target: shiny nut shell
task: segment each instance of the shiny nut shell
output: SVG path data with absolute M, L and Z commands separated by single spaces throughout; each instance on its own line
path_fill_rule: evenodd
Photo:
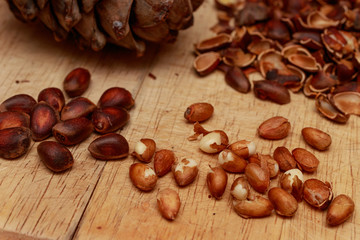
M 16 128 L 11 128 L 0 130 L 0 157 L 6 159 L 14 159 L 19 157 L 25 154 L 27 151 L 30 145 L 31 141 L 31 132 L 28 128 L 20 127 L 14 127 Z
M 198 165 L 196 161 L 192 159 L 187 158 L 183 158 L 178 162 L 173 165 L 172 170 L 176 183 L 181 187 L 187 186 L 188 185 L 192 183 L 196 178 L 198 174 Z
M 263 138 L 273 140 L 278 140 L 287 137 L 290 131 L 291 126 L 289 122 L 286 118 L 280 116 L 276 116 L 269 119 L 265 121 L 259 126 L 258 131 L 259 135 Z
M 240 216 L 244 218 L 262 218 L 268 216 L 270 216 L 274 208 L 271 202 L 267 199 L 261 196 L 256 196 L 254 200 L 240 200 L 242 201 L 237 200 L 233 201 L 233 204 L 235 212 Z
M 30 115 L 30 128 L 32 132 L 32 137 L 35 141 L 39 141 L 45 139 L 51 135 L 53 126 L 55 126 L 59 121 L 59 115 L 57 111 L 51 106 L 48 104 L 44 102 L 39 102 L 41 103 L 36 104 L 33 108 Z
M 53 128 L 53 134 L 56 140 L 61 143 L 65 145 L 74 145 L 79 143 L 83 141 L 90 136 L 93 130 L 93 125 L 91 121 L 86 118 L 82 117 L 78 118 L 67 120 L 66 121 L 57 123 Z
M 157 176 L 161 177 L 165 175 L 172 170 L 171 169 L 171 168 L 174 163 L 176 159 L 174 152 L 170 150 L 164 149 L 156 152 L 155 151 L 154 162 L 154 169 Z
M 298 204 L 295 198 L 289 193 L 281 188 L 275 187 L 271 189 L 270 189 L 268 193 L 269 200 L 271 201 L 275 209 L 276 213 L 282 216 L 290 217 L 294 215 L 296 213 L 298 206 Z
M 128 156 L 129 152 L 129 145 L 126 139 L 121 135 L 114 133 L 111 133 L 101 136 L 96 139 L 89 145 L 88 149 L 92 156 L 97 159 L 106 160 L 113 160 L 123 158 Z
M 96 105 L 88 99 L 84 97 L 78 97 L 73 99 L 64 106 L 61 112 L 61 120 L 64 121 L 71 119 L 82 117 L 86 117 L 90 115 L 96 108 Z
M 279 168 L 283 171 L 288 171 L 288 170 L 296 168 L 296 162 L 293 156 L 289 150 L 285 147 L 277 147 L 274 152 L 273 157 L 275 161 L 279 164 Z
M 304 200 L 310 205 L 316 208 L 318 208 L 322 210 L 326 208 L 330 203 L 333 197 L 333 193 L 331 187 L 329 183 L 323 183 L 322 181 L 315 179 L 309 179 L 304 182 L 303 195 Z
M 144 138 L 135 144 L 135 148 L 133 154 L 132 152 L 132 156 L 136 157 L 139 161 L 145 162 L 147 163 L 151 162 L 152 157 L 154 154 L 156 149 L 156 145 L 155 141 L 151 139 Z
M 0 130 L 10 128 L 18 127 L 22 127 L 29 128 L 30 126 L 30 119 L 29 115 L 23 112 L 7 111 L 5 112 L 1 112 L 0 115 Z
M 134 103 L 135 103 L 131 93 L 127 90 L 124 88 L 116 87 L 112 87 L 114 88 L 110 88 L 103 93 L 98 103 L 98 107 L 105 107 L 109 106 L 118 107 L 122 107 L 126 109 L 129 109 L 133 107 Z
M 203 102 L 204 103 L 196 103 L 189 106 L 186 110 L 184 114 L 184 118 L 189 122 L 192 123 L 205 121 L 209 119 L 212 115 L 214 111 L 214 107 L 211 104 Z
M 151 191 L 155 187 L 158 178 L 153 169 L 146 165 L 141 163 L 135 163 L 130 166 L 129 173 L 130 178 L 135 187 L 143 191 Z
M 257 192 L 264 193 L 266 192 L 270 184 L 270 179 L 269 172 L 266 171 L 257 164 L 255 163 L 249 163 L 245 169 L 245 176 L 246 176 L 249 183 Z
M 65 100 L 63 92 L 58 88 L 45 88 L 39 93 L 38 98 L 38 102 L 44 101 L 54 108 L 56 111 L 60 112 L 65 104 Z
M 304 171 L 308 172 L 312 172 L 316 171 L 319 164 L 319 160 L 311 153 L 305 149 L 301 148 L 297 148 L 293 150 L 292 153 L 296 161 L 299 168 Z
M 331 144 L 332 140 L 330 135 L 318 129 L 309 127 L 307 127 L 302 129 L 302 135 L 304 139 L 309 145 L 318 150 L 322 150 L 321 151 L 328 149 L 328 148 Z
M 355 205 L 353 201 L 349 196 L 342 194 L 334 198 L 329 207 L 327 212 L 326 221 L 328 225 L 335 226 L 340 224 L 344 222 L 348 219 L 349 219 L 351 215 L 354 211 Z
M 38 145 L 37 150 L 39 156 L 41 160 L 45 165 L 46 167 L 55 172 L 59 172 L 63 171 L 72 167 L 74 162 L 73 157 L 70 151 L 64 146 L 56 142 L 52 141 L 46 141 L 42 142 Z
M 92 121 L 94 125 L 95 130 L 100 133 L 102 134 L 116 131 L 126 125 L 130 118 L 128 111 L 122 108 L 116 107 L 105 107 L 103 108 L 99 108 L 94 111 L 92 115 Z
M 211 195 L 217 199 L 221 199 L 222 196 L 225 191 L 227 185 L 227 181 L 228 177 L 225 171 L 220 167 L 216 167 L 212 168 L 210 167 L 209 173 L 207 175 L 207 185 Z
M 36 100 L 32 97 L 30 95 L 24 94 L 17 94 L 19 95 L 15 95 L 5 100 L 0 106 L 0 112 L 11 111 L 15 111 L 22 112 L 26 113 L 30 115 L 30 113 L 33 107 L 36 103 Z
M 83 68 L 77 68 L 73 70 L 66 76 L 66 77 L 63 83 L 64 90 L 70 98 L 80 96 L 88 89 L 90 82 L 91 75 L 90 75 L 89 71 Z
M 161 214 L 165 219 L 170 220 L 174 220 L 176 217 L 179 211 L 181 203 L 180 200 L 178 193 L 171 189 L 167 188 L 162 190 L 157 194 L 157 202 L 158 208 Z
M 269 100 L 276 103 L 281 104 L 286 104 L 290 102 L 291 100 L 289 90 L 285 87 L 279 83 L 275 81 L 265 80 L 262 80 L 258 81 L 253 81 L 254 85 L 254 90 L 253 88 L 256 97 L 262 100 Z

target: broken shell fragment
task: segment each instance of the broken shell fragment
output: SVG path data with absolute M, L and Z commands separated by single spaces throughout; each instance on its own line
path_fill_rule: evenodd
M 325 95 L 321 94 L 318 94 L 316 98 L 316 102 L 315 102 L 317 110 L 325 117 L 333 121 L 340 123 L 345 123 L 348 121 L 349 117 L 349 115 L 348 114 L 344 114 L 336 109 L 337 108 L 333 107 L 329 100 Z
M 330 203 L 332 201 L 333 195 L 332 189 L 330 184 L 328 182 L 324 183 L 321 181 L 317 179 L 309 179 L 304 182 L 303 195 L 304 200 L 310 205 L 314 207 L 322 210 L 326 208 Z
M 298 67 L 306 71 L 310 72 L 314 72 L 318 71 L 321 67 L 316 61 L 314 57 L 300 54 L 293 54 L 288 57 L 289 62 Z
M 214 71 L 217 67 L 221 60 L 221 57 L 219 53 L 215 52 L 206 52 L 196 57 L 196 58 L 194 61 L 194 65 L 193 65 L 198 74 L 203 76 L 208 74 Z
M 347 115 L 350 114 L 354 114 L 360 116 L 360 93 L 358 92 L 343 92 L 332 95 L 331 100 L 335 107 L 345 114 Z
M 236 66 L 242 68 L 242 67 L 246 67 L 250 65 L 255 61 L 256 57 L 257 56 L 251 53 L 247 53 L 243 52 L 240 48 L 229 48 L 225 50 L 223 54 L 223 62 L 228 65 L 232 66 Z
M 221 34 L 215 36 L 208 39 L 206 39 L 196 44 L 195 47 L 199 52 L 203 52 L 214 51 L 224 48 L 230 45 L 232 40 L 231 35 L 225 33 L 221 33 Z

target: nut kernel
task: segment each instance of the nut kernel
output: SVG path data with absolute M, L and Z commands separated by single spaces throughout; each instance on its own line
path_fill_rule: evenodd
M 238 200 L 245 200 L 248 198 L 250 191 L 250 187 L 245 177 L 239 177 L 235 179 L 231 187 L 231 188 L 230 192 L 233 197 Z
M 180 200 L 178 193 L 171 189 L 167 188 L 162 190 L 157 194 L 157 204 L 160 212 L 162 216 L 166 219 L 171 221 L 175 219 L 179 211 L 181 203 Z
M 228 146 L 228 150 L 229 149 L 235 153 L 237 155 L 244 158 L 247 158 L 256 153 L 256 146 L 254 142 L 246 140 L 241 140 L 236 142 L 235 142 Z
M 219 153 L 218 158 L 218 162 L 223 169 L 229 172 L 236 173 L 240 173 L 244 172 L 247 162 L 243 158 L 238 156 L 230 150 L 228 149 L 224 149 L 223 151 Z
M 269 200 L 271 201 L 275 209 L 276 213 L 282 216 L 290 217 L 294 215 L 296 213 L 298 206 L 298 204 L 295 198 L 289 193 L 281 188 L 275 187 L 271 189 L 270 189 L 268 193 Z
M 353 201 L 349 196 L 342 194 L 338 196 L 334 198 L 334 199 L 331 203 L 328 209 L 326 219 L 328 225 L 335 226 L 340 224 L 346 221 L 351 215 L 354 211 L 355 205 Z
M 151 159 L 155 152 L 156 148 L 156 144 L 154 140 L 150 139 L 144 138 L 135 144 L 135 148 L 133 154 L 132 152 L 132 156 L 136 157 L 140 161 L 148 163 L 151 162 Z
M 228 177 L 225 171 L 220 167 L 213 167 L 215 168 L 210 167 L 209 173 L 207 175 L 207 185 L 211 195 L 217 199 L 221 199 L 222 196 L 225 191 L 227 185 L 227 181 Z
M 315 179 L 309 179 L 304 182 L 303 195 L 304 200 L 310 205 L 316 208 L 318 208 L 322 210 L 326 208 L 330 203 L 333 197 L 333 193 L 330 185 L 328 182 L 324 183 L 322 181 Z
M 199 144 L 202 151 L 208 153 L 216 153 L 221 151 L 227 147 L 228 142 L 228 138 L 226 134 L 222 131 L 218 131 L 216 130 L 212 132 L 211 132 L 206 135 L 201 139 Z
M 192 159 L 187 158 L 183 158 L 182 160 L 177 163 L 173 165 L 172 170 L 175 180 L 179 186 L 183 187 L 188 185 L 193 182 L 198 174 L 198 165 L 196 161 Z
M 319 161 L 313 154 L 306 150 L 302 148 L 297 148 L 293 150 L 292 153 L 295 159 L 300 170 L 302 170 L 308 172 L 314 172 L 316 171 L 319 164 Z
M 328 148 L 331 144 L 332 140 L 330 135 L 320 130 L 315 128 L 308 127 L 302 129 L 302 135 L 304 139 L 306 142 L 307 143 L 314 148 L 322 151 L 328 149 Z
M 254 200 L 234 200 L 233 203 L 234 209 L 236 213 L 240 216 L 244 218 L 260 218 L 265 217 L 271 215 L 272 211 L 274 208 L 272 204 L 269 200 L 265 198 L 260 196 L 256 196 Z
M 196 103 L 191 105 L 185 110 L 184 117 L 188 122 L 192 123 L 205 121 L 209 119 L 212 115 L 214 110 L 214 108 L 211 104 L 207 103 Z
M 303 189 L 303 185 L 304 181 L 302 172 L 298 169 L 291 169 L 287 171 L 281 176 L 279 183 L 280 183 L 280 187 L 289 193 L 293 195 L 299 203 L 302 199 Z
M 174 152 L 170 150 L 163 149 L 156 152 L 155 151 L 154 162 L 154 169 L 157 175 L 157 176 L 161 177 L 165 175 L 169 172 L 171 171 L 172 166 L 176 159 Z
M 156 175 L 153 169 L 146 165 L 141 163 L 135 163 L 130 166 L 129 173 L 130 178 L 135 187 L 143 191 L 152 191 L 155 186 L 157 182 L 158 177 Z
M 287 137 L 290 131 L 291 126 L 287 119 L 283 117 L 279 116 L 277 116 L 269 119 L 265 121 L 259 126 L 258 131 L 259 135 L 263 138 L 273 140 L 278 140 Z

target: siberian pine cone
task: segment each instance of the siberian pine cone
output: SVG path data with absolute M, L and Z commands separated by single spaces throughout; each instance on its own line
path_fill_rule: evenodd
M 56 41 L 61 41 L 67 38 L 70 32 L 74 34 L 80 47 L 85 48 L 91 48 L 96 51 L 101 50 L 105 45 L 108 42 L 130 49 L 135 50 L 139 56 L 143 55 L 145 49 L 145 45 L 144 41 L 159 43 L 170 42 L 175 40 L 179 30 L 187 28 L 193 24 L 193 12 L 201 5 L 204 0 L 7 0 L 10 9 L 18 19 L 24 22 L 34 21 L 37 17 L 48 28 L 52 31 Z

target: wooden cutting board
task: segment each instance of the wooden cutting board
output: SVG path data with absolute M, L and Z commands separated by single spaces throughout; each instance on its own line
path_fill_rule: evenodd
M 0 4 L 0 67 L 0 102 L 17 93 L 26 93 L 35 97 L 45 87 L 62 87 L 62 82 L 67 73 L 75 67 L 86 67 L 92 74 L 91 87 L 84 95 L 95 102 L 108 87 L 119 86 L 127 88 L 135 96 L 136 106 L 131 111 L 131 121 L 121 132 L 128 140 L 132 151 L 136 141 L 145 137 L 154 139 L 159 149 L 172 149 L 178 157 L 190 157 L 197 160 L 200 166 L 199 176 L 193 184 L 180 190 L 176 185 L 171 173 L 159 179 L 155 190 L 149 193 L 140 192 L 131 184 L 128 174 L 129 167 L 135 160 L 131 157 L 118 161 L 107 162 L 94 160 L 86 149 L 89 143 L 96 138 L 95 134 L 78 146 L 70 148 L 76 161 L 72 169 L 60 174 L 53 174 L 40 162 L 36 152 L 37 143 L 32 143 L 30 151 L 24 157 L 12 161 L 0 159 L 0 239 L 225 239 L 356 239 L 360 238 L 360 216 L 359 212 L 360 194 L 358 187 L 360 183 L 360 118 L 352 116 L 346 125 L 335 124 L 319 116 L 314 106 L 314 101 L 306 98 L 301 94 L 291 94 L 292 102 L 284 106 L 258 100 L 250 93 L 244 95 L 234 91 L 224 83 L 224 76 L 219 71 L 201 79 L 192 69 L 192 44 L 211 35 L 209 29 L 216 21 L 213 1 L 208 0 L 196 14 L 194 27 L 181 33 L 176 43 L 160 47 L 150 46 L 145 57 L 138 59 L 128 51 L 110 46 L 100 53 L 78 50 L 71 41 L 56 43 L 49 32 L 36 23 L 26 25 L 16 20 L 9 11 L 4 0 Z M 273 213 L 269 218 L 245 220 L 233 211 L 229 188 L 233 181 L 239 175 L 229 174 L 228 186 L 222 200 L 211 199 L 205 182 L 208 165 L 217 166 L 217 156 L 200 153 L 197 142 L 188 142 L 187 137 L 192 134 L 192 125 L 185 122 L 183 113 L 189 104 L 204 101 L 213 104 L 215 112 L 212 118 L 203 125 L 209 129 L 221 129 L 227 132 L 231 142 L 243 139 L 250 139 L 256 141 L 258 153 L 272 154 L 275 148 L 283 145 L 289 148 L 304 147 L 316 155 L 320 161 L 319 169 L 313 174 L 305 174 L 305 178 L 315 178 L 332 182 L 335 195 L 343 193 L 352 197 L 356 204 L 356 211 L 345 224 L 334 228 L 327 227 L 325 221 L 326 212 L 313 209 L 303 201 L 293 219 L 280 217 Z M 287 117 L 292 125 L 291 134 L 283 140 L 271 141 L 260 139 L 255 132 L 261 121 L 276 115 Z M 168 222 L 161 217 L 156 206 L 156 193 L 166 187 L 173 188 L 179 192 L 182 204 L 178 217 L 174 222 Z M 324 152 L 315 151 L 305 144 L 301 136 L 301 129 L 308 126 L 319 128 L 331 134 L 333 142 L 329 150 Z M 155 74 L 156 79 L 149 77 L 149 73 Z M 274 179 L 272 187 L 278 183 Z

